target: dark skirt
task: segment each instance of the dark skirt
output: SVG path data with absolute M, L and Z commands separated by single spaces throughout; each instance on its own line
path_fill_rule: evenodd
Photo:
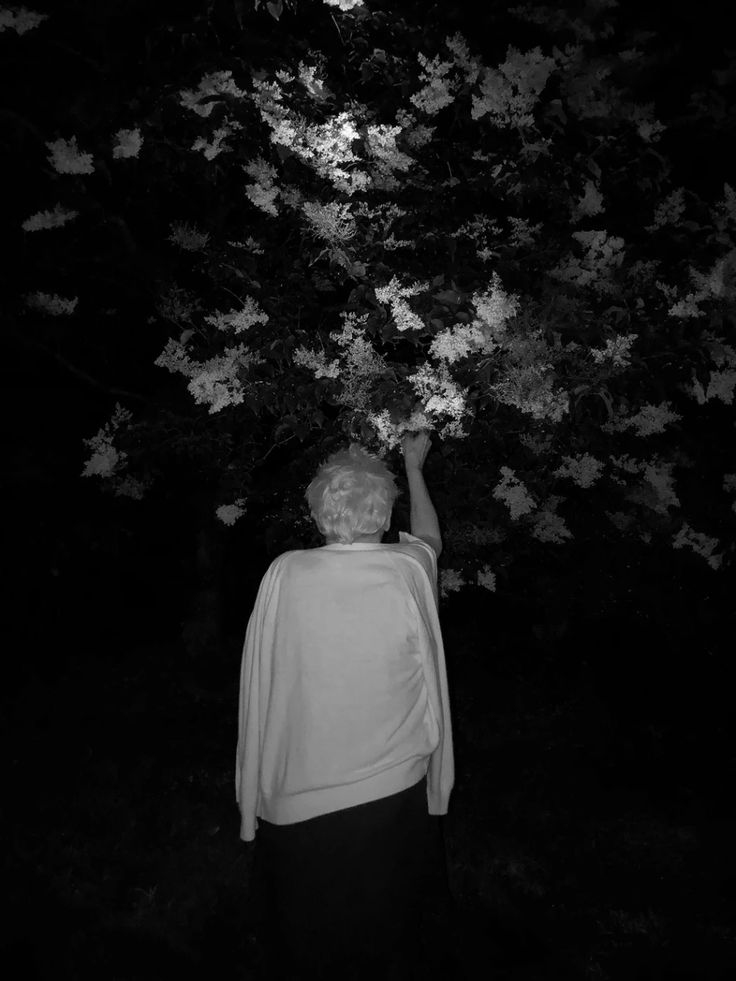
M 259 818 L 255 844 L 255 883 L 261 945 L 266 958 L 269 979 L 373 979 L 420 976 L 421 923 L 428 906 L 443 906 L 449 898 L 445 852 L 438 818 L 427 814 L 426 777 L 405 792 L 289 825 L 275 825 Z

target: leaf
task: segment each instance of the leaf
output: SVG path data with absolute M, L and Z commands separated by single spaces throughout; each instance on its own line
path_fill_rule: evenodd
M 437 300 L 442 303 L 458 306 L 462 301 L 462 299 L 456 291 L 452 290 L 446 290 L 432 295 L 433 299 Z
M 277 21 L 280 19 L 281 14 L 283 11 L 283 4 L 282 0 L 276 0 L 276 2 L 268 2 L 266 5 L 269 12 Z

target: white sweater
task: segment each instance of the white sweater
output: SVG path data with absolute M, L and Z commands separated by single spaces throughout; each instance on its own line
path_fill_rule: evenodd
M 427 773 L 428 813 L 446 815 L 454 778 L 453 744 L 444 649 L 437 610 L 437 567 L 434 549 L 419 539 L 401 531 L 399 544 L 359 543 L 285 552 L 274 560 L 263 577 L 247 627 L 241 665 L 235 797 L 241 812 L 241 840 L 254 841 L 257 817 L 278 825 L 293 823 L 395 794 L 416 784 Z

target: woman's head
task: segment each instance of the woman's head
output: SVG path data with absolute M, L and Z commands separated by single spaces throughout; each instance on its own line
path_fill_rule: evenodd
M 368 452 L 357 443 L 351 443 L 349 449 L 335 452 L 321 465 L 305 494 L 312 515 L 321 533 L 327 538 L 351 545 L 358 536 L 369 535 L 389 526 L 393 505 L 400 492 L 396 485 L 393 474 L 377 456 Z

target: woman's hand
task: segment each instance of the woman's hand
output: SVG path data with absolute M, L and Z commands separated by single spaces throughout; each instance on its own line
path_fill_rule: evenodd
M 402 440 L 402 451 L 404 458 L 405 469 L 416 468 L 421 470 L 431 445 L 431 440 L 427 430 L 423 430 L 417 433 L 405 435 Z

